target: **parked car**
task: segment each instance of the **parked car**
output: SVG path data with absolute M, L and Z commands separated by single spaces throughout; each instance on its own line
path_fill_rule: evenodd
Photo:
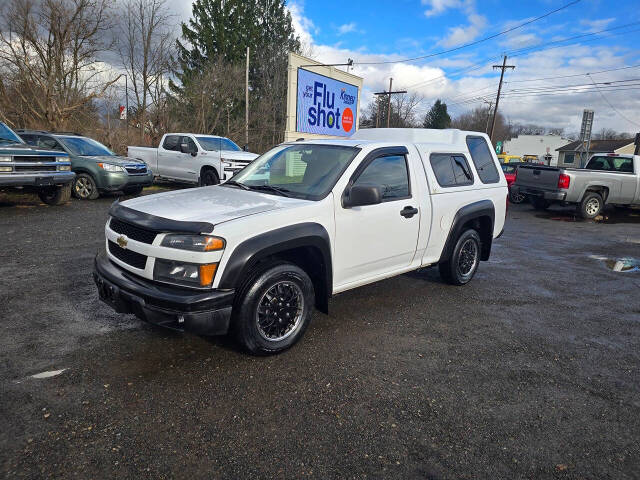
M 561 168 L 537 165 L 523 166 L 519 167 L 516 181 L 512 189 L 528 196 L 536 209 L 545 209 L 555 202 L 564 205 L 576 205 L 583 218 L 592 219 L 599 215 L 605 204 L 624 206 L 640 205 L 640 155 L 610 153 L 608 154 L 596 154 L 591 157 L 584 169 Z
M 523 203 L 526 199 L 526 195 L 522 194 L 523 193 L 513 191 L 511 187 L 515 183 L 517 174 L 517 167 L 526 164 L 522 162 L 512 162 L 514 163 L 502 164 L 501 166 L 505 176 L 509 190 L 509 196 L 510 202 L 514 204 L 518 204 Z
M 93 200 L 98 198 L 101 193 L 120 191 L 127 195 L 138 195 L 144 187 L 149 186 L 153 183 L 153 174 L 144 163 L 133 159 L 119 156 L 100 143 L 90 138 L 73 133 L 56 133 L 32 130 L 18 130 L 21 137 L 30 145 L 66 153 L 70 157 L 72 170 L 76 175 L 72 188 L 73 195 L 77 198 L 85 200 Z
M 204 186 L 217 184 L 230 178 L 256 158 L 257 154 L 246 152 L 228 138 L 216 136 L 185 133 L 170 133 L 163 136 L 157 148 L 128 146 L 128 156 L 144 161 L 154 172 L 156 177 L 179 182 L 196 184 Z
M 217 186 L 168 192 L 114 203 L 106 228 L 106 251 L 95 258 L 94 275 L 100 298 L 120 313 L 133 313 L 154 324 L 206 334 L 222 334 L 231 329 L 247 351 L 263 354 L 279 352 L 295 344 L 308 326 L 313 306 L 326 313 L 331 295 L 436 263 L 443 279 L 454 285 L 464 285 L 474 277 L 480 261 L 489 259 L 493 240 L 503 233 L 507 203 L 507 184 L 487 135 L 456 130 L 388 129 L 362 129 L 347 140 L 316 140 L 284 143 L 267 152 L 227 182 Z
M 75 176 L 71 169 L 71 164 L 67 153 L 36 148 L 29 146 L 14 132 L 7 126 L 0 121 L 0 189 L 17 189 L 28 192 L 35 192 L 43 202 L 52 205 L 59 205 L 65 203 L 70 199 L 71 191 L 71 185 Z
M 521 157 L 519 156 L 506 154 L 504 153 L 497 155 L 497 156 L 501 164 L 513 163 L 519 163 L 523 161 Z

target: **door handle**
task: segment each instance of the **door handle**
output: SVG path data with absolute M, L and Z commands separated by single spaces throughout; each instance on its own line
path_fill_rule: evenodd
M 418 209 L 411 206 L 406 206 L 400 211 L 400 215 L 406 218 L 410 218 L 414 216 L 414 215 L 418 213 Z

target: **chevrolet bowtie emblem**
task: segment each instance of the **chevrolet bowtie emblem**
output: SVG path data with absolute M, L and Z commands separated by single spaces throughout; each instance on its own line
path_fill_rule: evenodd
M 128 241 L 127 237 L 123 235 L 120 235 L 116 240 L 117 244 L 122 248 L 124 249 L 127 247 Z

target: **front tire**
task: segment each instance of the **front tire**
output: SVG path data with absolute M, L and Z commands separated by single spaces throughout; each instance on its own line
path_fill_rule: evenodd
M 584 219 L 592 219 L 598 216 L 601 212 L 603 208 L 604 204 L 603 198 L 600 194 L 593 192 L 587 192 L 579 206 L 579 211 L 581 215 Z
M 71 184 L 64 185 L 55 187 L 48 187 L 43 189 L 38 192 L 38 195 L 41 201 L 49 205 L 56 206 L 61 205 L 69 201 L 71 196 Z
M 480 262 L 481 242 L 478 232 L 473 229 L 468 229 L 460 235 L 449 259 L 439 264 L 439 269 L 441 277 L 444 281 L 450 284 L 460 286 L 466 284 L 474 277 Z
M 203 171 L 200 180 L 201 186 L 205 186 L 216 185 L 220 183 L 220 181 L 217 172 L 213 169 L 210 168 Z
M 99 196 L 99 191 L 96 183 L 92 176 L 85 173 L 81 173 L 77 174 L 73 184 L 73 195 L 77 198 L 83 200 L 96 200 Z
M 314 302 L 314 291 L 312 282 L 306 272 L 294 264 L 284 262 L 265 266 L 252 274 L 242 288 L 233 308 L 233 327 L 238 341 L 245 349 L 254 354 L 265 355 L 278 353 L 291 347 L 301 338 L 310 321 Z

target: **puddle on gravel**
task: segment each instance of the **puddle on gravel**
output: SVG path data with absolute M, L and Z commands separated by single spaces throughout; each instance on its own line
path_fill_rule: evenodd
M 615 259 L 593 255 L 589 257 L 598 260 L 603 261 L 606 267 L 611 270 L 615 272 L 629 273 L 630 272 L 636 272 L 640 271 L 640 260 L 633 258 L 627 257 Z

